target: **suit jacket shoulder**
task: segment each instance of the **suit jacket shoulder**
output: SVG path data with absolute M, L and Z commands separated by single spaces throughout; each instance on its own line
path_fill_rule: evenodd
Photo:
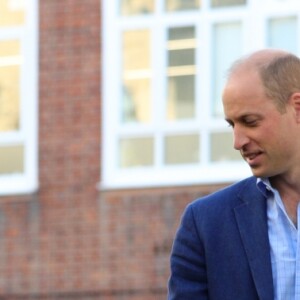
M 255 197 L 260 196 L 260 192 L 258 190 L 256 186 L 256 177 L 250 177 L 243 180 L 226 187 L 213 193 L 203 197 L 197 199 L 190 203 L 196 210 L 198 206 L 202 209 L 209 208 L 214 209 L 217 207 L 231 208 L 237 205 L 250 200 L 249 196 Z
M 256 187 L 256 178 L 251 177 L 191 203 L 186 209 L 175 239 L 171 256 L 171 274 L 169 287 L 170 295 L 169 299 L 220 299 L 224 300 L 229 299 L 249 300 L 258 299 L 271 300 L 273 296 L 273 290 L 266 213 L 266 200 Z

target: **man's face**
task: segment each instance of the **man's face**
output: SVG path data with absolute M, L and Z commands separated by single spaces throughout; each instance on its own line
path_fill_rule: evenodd
M 245 70 L 232 75 L 224 89 L 223 98 L 223 102 L 225 117 L 227 121 L 233 128 L 234 140 L 234 148 L 240 151 L 242 156 L 251 168 L 253 175 L 260 177 L 270 177 L 278 175 L 283 175 L 291 171 L 294 166 L 300 162 L 296 158 L 296 153 L 300 152 L 295 147 L 295 138 L 299 139 L 296 128 L 297 127 L 295 113 L 291 104 L 287 104 L 285 113 L 279 112 L 273 101 L 266 96 L 259 76 L 255 71 Z

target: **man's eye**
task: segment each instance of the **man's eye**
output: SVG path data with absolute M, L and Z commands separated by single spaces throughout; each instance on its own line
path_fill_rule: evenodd
M 256 126 L 257 124 L 257 120 L 246 120 L 244 121 L 247 126 Z

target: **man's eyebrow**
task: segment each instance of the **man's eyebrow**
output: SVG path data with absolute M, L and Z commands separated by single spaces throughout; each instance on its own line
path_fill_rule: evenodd
M 262 115 L 258 113 L 244 113 L 246 114 L 242 114 L 234 118 L 234 119 L 239 120 L 240 120 L 250 117 L 262 118 Z M 225 117 L 225 119 L 227 122 L 233 120 L 230 118 Z
M 262 115 L 258 113 L 246 113 L 248 114 L 241 115 L 238 119 L 242 120 L 247 118 L 252 117 L 260 119 L 262 118 Z
M 247 118 L 253 117 L 258 119 L 262 119 L 263 117 L 258 113 L 248 113 L 241 115 L 236 118 L 235 117 L 236 121 L 242 121 L 246 119 Z M 235 122 L 232 119 L 224 117 L 226 118 L 224 119 L 227 123 L 232 124 Z

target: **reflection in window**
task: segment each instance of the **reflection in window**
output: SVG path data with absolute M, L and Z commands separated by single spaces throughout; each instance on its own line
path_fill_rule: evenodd
M 119 144 L 120 152 L 120 167 L 123 168 L 142 167 L 149 166 L 153 165 L 154 161 L 154 149 L 153 138 L 148 138 L 125 138 L 121 139 Z
M 23 145 L 18 145 L 14 146 L 5 146 L 0 147 L 0 174 L 21 173 L 24 171 L 24 149 Z
M 246 4 L 247 1 L 245 0 L 212 0 L 211 2 L 211 6 L 214 7 L 221 7 L 232 6 L 237 5 Z
M 165 0 L 166 10 L 169 11 L 180 11 L 196 9 L 200 8 L 200 0 Z
M 0 3 L 0 27 L 14 26 L 19 25 L 23 25 L 25 21 L 25 0 L 1 0 Z
M 168 42 L 167 47 L 168 53 L 168 69 L 167 73 L 168 77 L 167 114 L 167 119 L 169 120 L 190 119 L 195 117 L 195 75 L 196 71 L 195 62 L 195 50 L 196 46 L 195 35 L 195 31 L 194 27 L 181 27 L 177 28 L 171 28 L 168 32 Z
M 187 119 L 194 117 L 195 113 L 195 105 L 194 101 L 195 97 L 194 96 L 195 84 L 194 76 L 188 76 L 174 76 L 169 78 L 168 85 L 168 94 L 170 101 L 168 101 L 167 114 L 168 112 L 168 120 L 172 120 Z
M 213 60 L 212 58 L 213 66 L 213 74 L 212 81 L 214 85 L 212 89 L 213 93 L 212 107 L 212 111 L 214 116 L 223 116 L 223 108 L 221 98 L 223 88 L 225 81 L 226 76 L 226 72 L 230 66 L 232 62 L 241 56 L 242 50 L 242 26 L 240 22 L 234 22 L 232 23 L 220 23 L 215 25 L 213 29 L 213 38 L 214 42 L 213 47 Z
M 150 122 L 150 112 L 151 108 L 150 103 L 150 96 L 151 92 L 150 81 L 147 79 L 135 80 L 125 80 L 124 83 L 122 106 L 122 123 L 137 122 L 137 121 L 144 122 Z
M 153 12 L 154 10 L 154 4 L 155 0 L 120 0 L 121 4 L 121 14 L 125 16 L 133 15 L 148 14 Z
M 150 67 L 151 69 L 150 60 L 150 32 L 147 30 L 138 30 L 136 31 L 125 31 L 123 34 L 123 79 L 122 104 L 121 119 L 123 123 L 134 122 L 140 122 L 142 123 L 149 122 L 151 118 L 151 109 L 150 105 L 151 99 L 151 74 Z
M 285 18 L 278 18 L 270 19 L 268 23 L 268 44 L 270 47 L 283 49 L 297 54 L 297 43 L 298 45 L 297 39 L 298 35 L 297 30 L 298 25 L 297 24 L 297 17 L 287 17 Z
M 198 163 L 199 161 L 199 134 L 191 135 L 179 135 L 169 136 L 165 137 L 165 157 L 164 157 L 166 165 L 181 164 L 185 164 Z
M 211 143 L 210 147 L 211 151 L 211 161 L 213 162 L 226 161 L 230 161 L 241 160 L 241 156 L 239 151 L 235 150 L 233 147 L 233 142 L 232 133 L 225 132 L 221 132 L 217 133 L 212 133 L 211 136 Z
M 11 131 L 19 129 L 19 113 L 20 83 L 20 65 L 21 61 L 19 41 L 12 40 L 8 41 L 0 41 L 0 131 Z

